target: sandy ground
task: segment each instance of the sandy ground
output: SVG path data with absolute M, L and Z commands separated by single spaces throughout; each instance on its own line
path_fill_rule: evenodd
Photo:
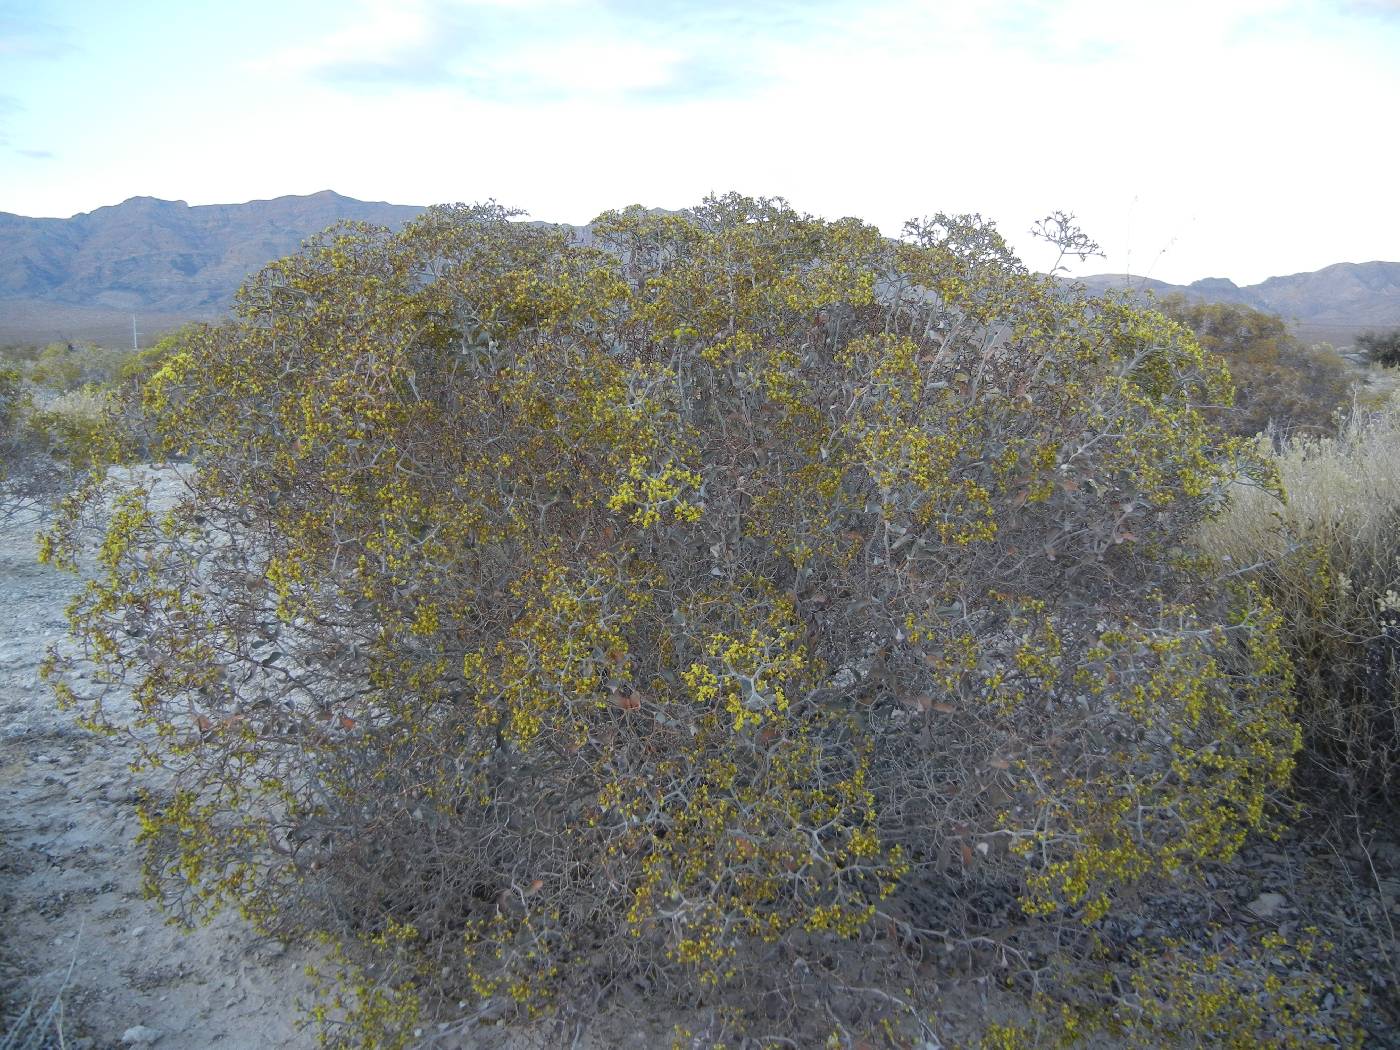
M 253 1048 L 314 1046 L 312 1034 L 295 1028 L 295 999 L 310 996 L 301 953 L 258 939 L 236 915 L 226 915 L 188 935 L 165 924 L 155 904 L 142 897 L 139 856 L 135 847 L 137 785 L 128 767 L 134 749 L 128 742 L 98 737 L 74 726 L 74 715 L 56 709 L 38 671 L 44 649 L 65 635 L 64 607 L 81 581 L 37 564 L 33 536 L 37 518 L 30 516 L 0 525 L 0 931 L 4 931 L 0 986 L 8 985 L 12 997 L 33 994 L 46 1006 L 63 986 L 65 1045 L 104 1048 L 156 1043 L 161 1048 Z

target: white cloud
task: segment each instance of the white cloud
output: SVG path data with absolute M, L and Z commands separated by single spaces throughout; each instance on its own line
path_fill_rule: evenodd
M 349 195 L 414 203 L 494 197 L 548 219 L 583 221 L 605 208 L 632 202 L 681 207 L 714 190 L 779 194 L 820 215 L 860 215 L 895 233 L 905 219 L 937 210 L 982 211 L 1036 261 L 1025 230 L 1053 208 L 1072 209 L 1110 254 L 1084 269 L 1149 269 L 1168 281 L 1222 275 L 1243 283 L 1345 259 L 1400 258 L 1400 221 L 1390 185 L 1400 148 L 1381 132 L 1389 100 L 1400 97 L 1395 21 L 1342 13 L 1345 0 L 1249 0 L 1152 6 L 1119 0 L 1029 0 L 1011 5 L 933 4 L 910 0 L 824 6 L 680 0 L 582 0 L 565 6 L 501 2 L 468 4 L 413 0 L 407 3 L 364 3 L 288 42 L 212 118 L 206 103 L 173 96 L 141 127 L 99 127 L 83 142 L 51 140 L 59 159 L 43 166 L 0 163 L 11 209 L 63 214 L 141 192 L 210 203 L 332 187 Z M 54 129 L 69 125 L 41 110 L 25 116 Z

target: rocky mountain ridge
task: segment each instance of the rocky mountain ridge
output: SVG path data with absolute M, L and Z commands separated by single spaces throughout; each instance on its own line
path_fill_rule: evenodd
M 0 299 L 34 299 L 77 306 L 175 313 L 222 312 L 243 279 L 266 263 L 296 250 L 306 238 L 340 220 L 357 220 L 398 227 L 421 212 L 420 207 L 360 201 L 327 191 L 305 196 L 288 196 L 242 204 L 190 206 L 186 202 L 140 197 L 65 219 L 24 217 L 0 212 Z
M 1125 289 L 1148 291 L 1160 297 L 1175 293 L 1203 301 L 1238 303 L 1306 325 L 1388 326 L 1400 324 L 1400 262 L 1372 261 L 1361 263 L 1338 263 L 1310 272 L 1271 277 L 1260 283 L 1241 287 L 1226 278 L 1207 278 L 1182 286 L 1143 277 L 1101 274 L 1078 279 L 1092 290 Z
M 198 205 L 143 196 L 67 218 L 35 218 L 0 212 L 0 342 L 42 342 L 58 339 L 124 342 L 132 338 L 133 319 L 144 342 L 183 321 L 216 318 L 225 312 L 242 280 L 266 263 L 297 250 L 305 239 L 341 220 L 364 221 L 398 228 L 423 211 L 422 207 L 362 201 L 329 191 L 236 204 Z M 1400 262 L 1338 263 L 1314 272 L 1272 278 L 1243 288 L 1224 278 L 1210 278 L 1182 286 L 1133 276 L 1097 275 L 1081 279 L 1090 289 L 1128 288 L 1163 295 L 1178 292 L 1191 298 L 1240 303 L 1271 312 L 1304 327 L 1337 326 L 1341 334 L 1369 326 L 1400 325 Z

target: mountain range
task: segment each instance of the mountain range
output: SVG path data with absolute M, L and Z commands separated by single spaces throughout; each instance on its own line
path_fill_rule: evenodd
M 139 197 L 68 218 L 34 218 L 0 212 L 0 342 L 39 342 L 62 338 L 117 342 L 132 338 L 133 318 L 147 339 L 184 321 L 217 318 L 227 309 L 240 282 L 267 262 L 295 251 L 306 238 L 341 220 L 358 220 L 397 228 L 422 212 L 422 207 L 356 200 L 328 190 L 306 196 L 288 196 L 239 204 L 191 206 L 185 202 Z M 1339 263 L 1314 272 L 1277 277 L 1244 288 L 1218 277 L 1183 286 L 1125 275 L 1096 275 L 1079 280 L 1095 291 L 1122 286 L 1162 295 L 1178 292 L 1191 298 L 1240 303 L 1283 316 L 1303 329 L 1347 331 L 1400 324 L 1400 262 Z
M 1240 287 L 1227 278 L 1207 278 L 1182 286 L 1143 277 L 1101 274 L 1077 279 L 1094 291 L 1121 288 L 1149 291 L 1159 297 L 1177 293 L 1196 300 L 1242 304 L 1308 326 L 1391 326 L 1400 324 L 1400 262 L 1373 261 L 1362 263 L 1337 263 L 1315 271 L 1268 278 L 1261 283 Z

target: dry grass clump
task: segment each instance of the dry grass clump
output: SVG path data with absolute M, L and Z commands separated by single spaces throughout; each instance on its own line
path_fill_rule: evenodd
M 0 1045 L 0 1050 L 62 1050 L 72 1044 L 65 1032 L 65 998 L 76 962 L 76 956 L 67 970 L 57 991 L 45 996 L 33 993 L 21 1005 L 0 999 Z
M 1283 615 L 1283 634 L 1295 666 L 1299 696 L 1298 715 L 1304 730 L 1312 768 L 1362 795 L 1395 792 L 1400 751 L 1400 404 L 1393 400 L 1379 410 L 1355 412 L 1335 439 L 1298 437 L 1274 442 L 1268 452 L 1279 473 L 1286 500 L 1252 488 L 1237 492 L 1227 512 L 1202 527 L 1199 544 L 1237 575 L 1255 581 Z
M 61 1050 L 65 1045 L 62 1020 L 63 1012 L 61 999 L 55 999 L 46 1007 L 36 1002 L 30 1002 L 0 1032 L 0 1050 Z
M 1151 886 L 1190 878 L 1268 824 L 1298 748 L 1278 611 L 1247 585 L 1220 588 L 1179 553 L 1240 473 L 1267 473 L 1248 444 L 1209 425 L 1202 408 L 1229 399 L 1228 374 L 1180 325 L 1119 299 L 1094 299 L 1026 271 L 990 226 L 947 216 L 911 225 L 898 244 L 858 221 L 822 222 L 776 201 L 724 196 L 679 215 L 606 213 L 590 249 L 491 207 L 434 209 L 402 231 L 341 226 L 250 281 L 229 324 L 185 333 L 153 374 L 112 412 L 126 445 L 188 462 L 185 497 L 167 512 L 140 483 L 113 493 L 98 469 L 44 540 L 47 559 L 72 564 L 86 519 L 105 515 L 100 575 L 71 609 L 76 640 L 100 668 L 95 692 L 78 697 L 59 659 L 48 668 L 60 695 L 109 728 L 111 695 L 136 697 L 148 764 L 164 767 L 171 789 L 142 806 L 150 890 L 190 921 L 230 903 L 271 932 L 322 937 L 342 961 L 314 1013 L 330 1041 L 398 1047 L 417 1024 L 504 1014 L 592 1016 L 635 995 L 710 1013 L 712 1029 L 778 1046 L 921 1040 L 931 1033 L 923 973 L 966 950 L 1025 986 L 1043 986 L 1047 957 L 1094 965 L 1092 933 Z

